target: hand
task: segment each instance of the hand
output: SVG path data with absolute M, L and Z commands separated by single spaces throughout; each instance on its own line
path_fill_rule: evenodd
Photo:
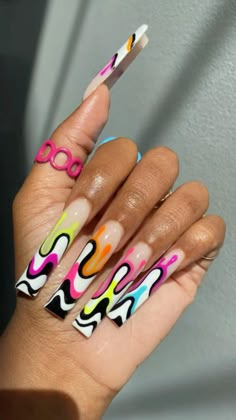
M 67 213 L 74 230 L 72 236 L 79 231 L 78 221 L 84 225 L 70 247 L 50 276 L 49 281 L 41 288 L 35 279 L 29 282 L 30 286 L 19 286 L 23 292 L 35 294 L 41 289 L 37 297 L 32 299 L 19 292 L 16 311 L 0 343 L 1 371 L 0 390 L 42 391 L 46 394 L 58 392 L 62 402 L 47 403 L 39 418 L 50 419 L 83 418 L 87 419 L 100 418 L 113 398 L 129 379 L 134 371 L 166 336 L 186 307 L 192 302 L 211 261 L 201 258 L 205 256 L 216 256 L 223 242 L 225 229 L 223 220 L 217 215 L 203 216 L 208 207 L 208 193 L 206 187 L 197 182 L 190 182 L 178 188 L 164 203 L 160 202 L 175 182 L 178 172 L 178 160 L 174 152 L 164 147 L 152 148 L 137 165 L 137 148 L 130 139 L 120 138 L 99 147 L 94 156 L 84 168 L 77 181 L 70 178 L 65 171 L 58 172 L 48 164 L 35 164 L 15 200 L 13 210 L 15 238 L 15 256 L 16 278 L 19 279 L 28 263 L 65 209 L 70 209 Z M 57 146 L 67 147 L 84 161 L 92 149 L 95 141 L 107 120 L 109 109 L 109 94 L 106 86 L 101 86 L 66 120 L 58 127 L 51 137 Z M 132 271 L 123 278 L 122 288 L 130 284 L 131 276 L 140 278 L 163 255 L 157 273 L 156 291 L 136 312 L 125 322 L 130 314 L 118 304 L 112 312 L 112 302 L 115 298 L 114 283 L 108 287 L 110 299 L 106 298 L 106 292 L 104 284 L 93 300 L 79 316 L 72 328 L 72 322 L 114 267 L 125 254 L 124 265 Z M 76 288 L 70 268 L 92 235 L 98 230 L 104 245 L 102 252 L 97 248 L 98 258 L 94 258 L 91 264 L 82 264 L 79 292 Z M 33 396 L 26 406 L 23 418 L 27 419 L 27 409 L 38 407 L 42 410 L 43 401 L 42 394 L 39 403 Z M 109 316 L 119 324 L 125 323 L 119 329 L 107 316 L 93 332 L 100 319 L 110 310 Z M 73 296 L 67 291 L 63 277 L 70 286 L 74 285 Z M 99 271 L 86 291 L 92 275 Z M 103 232 L 102 225 L 108 230 L 107 237 Z M 82 295 L 76 304 L 76 293 Z M 9 415 L 11 407 L 4 405 Z M 59 287 L 63 290 L 58 294 L 55 290 Z M 50 246 L 46 242 L 44 252 Z M 67 315 L 64 321 L 57 319 Z M 109 242 L 109 246 L 105 247 L 105 240 Z M 47 310 L 43 309 L 48 301 Z M 159 202 L 159 208 L 153 208 Z

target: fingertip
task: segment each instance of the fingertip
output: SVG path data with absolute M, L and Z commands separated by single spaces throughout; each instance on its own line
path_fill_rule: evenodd
M 211 214 L 209 215 L 208 215 L 204 218 L 208 224 L 209 228 L 210 231 L 211 229 L 213 239 L 215 239 L 211 241 L 213 242 L 213 249 L 220 249 L 223 245 L 225 239 L 226 229 L 226 224 L 224 220 L 220 215 L 215 214 Z
M 118 136 L 110 136 L 106 138 L 100 142 L 99 146 L 103 145 L 104 144 L 114 140 L 120 137 Z M 138 150 L 137 152 L 137 164 L 142 158 L 142 156 L 140 152 Z
M 83 99 L 83 104 L 85 104 L 89 102 L 90 101 L 96 101 L 98 100 L 104 102 L 104 106 L 105 104 L 108 108 L 110 105 L 110 93 L 109 89 L 105 84 L 101 84 L 93 91 L 88 94 L 84 94 Z
M 101 145 L 116 139 L 118 137 L 112 136 L 106 138 L 100 142 L 100 147 Z

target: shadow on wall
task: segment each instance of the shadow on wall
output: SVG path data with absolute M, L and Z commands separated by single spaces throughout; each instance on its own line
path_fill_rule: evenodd
M 130 398 L 126 401 L 122 399 L 122 404 L 114 405 L 112 412 L 116 418 L 124 418 L 128 419 L 130 417 L 134 418 L 136 412 L 139 416 L 143 415 L 146 419 L 148 415 L 152 415 L 160 419 L 162 415 L 182 412 L 183 408 L 194 413 L 198 412 L 199 407 L 213 407 L 214 411 L 218 405 L 219 409 L 223 402 L 225 404 L 229 403 L 231 408 L 236 406 L 235 394 L 236 382 L 235 361 L 232 362 L 232 369 L 222 371 L 222 369 L 217 366 L 213 373 L 207 374 L 204 371 L 199 378 L 189 378 L 189 382 L 182 383 L 176 388 L 176 384 L 172 387 L 158 386 L 158 380 L 155 388 L 148 389 L 140 394 L 136 393 L 134 398 Z
M 0 333 L 2 332 L 12 313 L 15 304 L 13 251 L 11 213 L 12 201 L 24 178 L 25 164 L 25 157 L 23 153 L 23 125 L 24 111 L 29 83 L 40 30 L 46 6 L 46 0 L 34 2 L 30 0 L 6 1 L 0 0 L 0 118 L 0 132 L 1 158 L 0 173 L 2 184 L 0 213 L 1 227 L 1 243 L 0 248 L 1 262 L 0 326 Z
M 235 0 L 225 0 L 219 3 L 219 7 L 215 11 L 214 16 L 205 24 L 206 30 L 200 33 L 195 45 L 187 56 L 180 69 L 180 72 L 169 86 L 169 92 L 165 97 L 161 105 L 157 105 L 147 119 L 146 124 L 138 136 L 141 146 L 144 142 L 140 141 L 145 138 L 145 149 L 140 152 L 144 152 L 153 146 L 153 138 L 160 139 L 163 135 L 171 120 L 178 112 L 201 78 L 204 71 L 214 57 L 218 52 L 218 48 L 224 43 L 233 26 L 235 26 L 236 16 L 236 4 Z

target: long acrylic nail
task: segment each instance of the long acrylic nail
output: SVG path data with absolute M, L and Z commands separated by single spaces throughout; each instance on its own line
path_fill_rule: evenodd
M 86 90 L 82 99 L 86 99 L 100 84 L 105 83 L 108 87 L 110 89 L 120 77 L 135 58 L 141 50 L 145 47 L 148 42 L 148 38 L 145 33 L 149 27 L 144 24 L 138 28 L 136 32 L 131 35 L 125 43 L 112 57 L 109 61 L 103 68 L 95 77 L 89 85 Z
M 117 221 L 109 221 L 98 229 L 98 230 L 87 243 L 80 254 L 78 258 L 73 265 L 70 270 L 64 278 L 61 284 L 45 306 L 46 309 L 63 319 L 73 307 L 77 299 L 80 298 L 114 252 L 124 233 L 123 227 Z
M 173 250 L 156 262 L 152 267 L 138 282 L 133 284 L 128 291 L 118 302 L 112 309 L 108 314 L 108 317 L 116 323 L 119 327 L 123 325 L 138 308 L 148 299 L 151 294 L 161 286 L 176 270 L 184 259 L 184 255 L 183 251 L 179 250 Z
M 86 222 L 91 210 L 91 206 L 88 200 L 84 198 L 78 198 L 67 207 L 60 218 L 43 243 L 35 254 L 24 272 L 16 284 L 17 289 L 26 294 L 33 297 L 37 295 L 39 291 L 44 285 L 50 273 L 57 265 L 66 251 L 72 243 L 74 239 Z
M 136 277 L 144 268 L 152 252 L 151 248 L 143 242 L 140 242 L 133 247 L 131 247 L 116 265 L 106 280 L 101 285 L 81 312 L 74 321 L 72 325 L 87 337 L 90 337 L 94 330 L 100 323 L 103 318 L 123 295 Z

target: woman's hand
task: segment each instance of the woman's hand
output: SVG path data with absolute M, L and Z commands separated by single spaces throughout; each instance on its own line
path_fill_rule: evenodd
M 70 228 L 69 248 L 50 275 L 45 285 L 39 281 L 35 270 L 28 282 L 20 279 L 16 311 L 0 343 L 1 371 L 0 386 L 1 390 L 42 391 L 46 393 L 58 392 L 62 402 L 47 403 L 39 418 L 50 419 L 83 418 L 88 419 L 99 418 L 118 391 L 123 387 L 137 367 L 155 348 L 163 340 L 187 306 L 192 302 L 211 261 L 202 256 L 216 256 L 223 242 L 225 230 L 224 222 L 218 215 L 203 216 L 208 207 L 208 193 L 206 187 L 197 182 L 190 182 L 180 187 L 161 204 L 161 199 L 166 195 L 174 183 L 178 174 L 178 160 L 174 152 L 164 147 L 152 148 L 137 165 L 137 148 L 130 139 L 120 138 L 101 146 L 83 170 L 77 181 L 70 178 L 65 171 L 58 172 L 48 164 L 36 163 L 16 198 L 13 209 L 15 237 L 16 279 L 21 276 L 29 262 L 66 208 L 66 215 L 40 250 L 48 257 L 62 231 Z M 85 160 L 92 149 L 95 141 L 107 120 L 109 109 L 109 94 L 106 86 L 101 86 L 66 120 L 56 130 L 51 137 L 57 146 L 69 147 L 73 155 Z M 29 408 L 37 407 L 37 399 L 33 398 L 24 406 L 26 419 Z M 122 298 L 122 294 L 137 276 L 138 281 L 131 291 Z M 151 274 L 140 282 L 144 274 L 159 260 Z M 40 292 L 34 299 L 26 297 L 25 293 L 35 295 Z M 38 406 L 42 411 L 43 401 L 42 395 Z M 83 249 L 83 253 L 78 262 L 73 264 Z M 93 300 L 82 310 L 94 293 Z M 29 269 L 32 275 L 34 260 Z M 105 316 L 108 312 L 113 322 Z M 12 408 L 6 407 L 8 415 Z

